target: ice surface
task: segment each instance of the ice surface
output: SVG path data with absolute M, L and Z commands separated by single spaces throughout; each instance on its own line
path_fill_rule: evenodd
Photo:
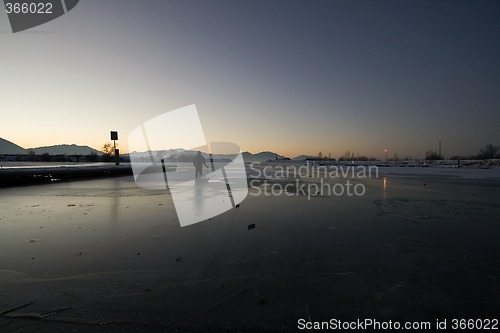
M 233 209 L 208 221 L 183 228 L 179 226 L 171 197 L 167 191 L 146 190 L 137 187 L 132 177 L 93 180 L 4 189 L 0 190 L 0 312 L 33 301 L 37 302 L 11 314 L 49 312 L 62 307 L 72 307 L 49 317 L 53 322 L 36 320 L 37 330 L 61 327 L 93 329 L 100 322 L 108 322 L 108 328 L 165 330 L 177 327 L 184 331 L 211 331 L 236 330 L 252 332 L 271 330 L 276 332 L 295 330 L 297 320 L 307 315 L 306 306 L 314 320 L 373 318 L 384 320 L 432 320 L 437 318 L 490 317 L 498 314 L 500 269 L 499 252 L 500 183 L 494 170 L 445 170 L 413 171 L 389 168 L 380 171 L 379 178 L 360 180 L 368 188 L 364 197 L 313 197 L 309 200 L 302 196 L 248 196 L 238 209 Z M 28 319 L 0 317 L 0 327 L 8 324 L 13 330 L 30 326 Z M 317 182 L 316 177 L 302 181 Z M 257 227 L 249 232 L 249 224 Z M 229 303 L 222 302 L 236 295 Z

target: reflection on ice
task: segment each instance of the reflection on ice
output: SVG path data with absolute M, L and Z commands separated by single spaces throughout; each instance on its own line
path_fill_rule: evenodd
M 193 179 L 192 168 L 185 168 L 178 171 L 165 172 L 165 176 L 174 202 L 181 226 L 185 226 L 211 218 L 233 208 L 238 204 L 242 202 L 247 195 L 248 191 L 245 168 L 241 154 L 240 154 L 229 163 L 211 163 L 215 171 L 213 171 L 197 179 Z

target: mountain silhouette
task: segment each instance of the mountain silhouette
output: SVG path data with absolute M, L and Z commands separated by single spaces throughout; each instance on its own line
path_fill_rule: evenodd
M 61 145 L 57 145 L 40 147 L 27 149 L 28 152 L 32 150 L 35 154 L 40 155 L 46 153 L 53 155 L 87 155 L 93 153 L 101 155 L 101 152 L 88 146 L 81 146 L 73 144 L 63 144 Z
M 0 154 L 26 154 L 27 152 L 25 149 L 9 141 L 2 138 L 0 138 Z
M 29 154 L 31 151 L 38 155 L 46 153 L 53 155 L 87 155 L 93 153 L 101 155 L 102 152 L 88 146 L 81 146 L 73 144 L 66 144 L 49 146 L 39 147 L 30 148 L 26 149 L 14 143 L 4 139 L 0 137 L 0 155 L 22 155 Z
M 282 159 L 285 158 L 285 157 L 273 152 L 268 151 L 264 151 L 255 154 L 248 152 L 243 152 L 243 157 L 246 163 L 247 162 L 256 162 L 260 163 L 269 161 L 270 160 Z

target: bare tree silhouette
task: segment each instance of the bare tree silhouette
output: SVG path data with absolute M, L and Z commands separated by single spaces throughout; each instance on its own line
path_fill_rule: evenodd
M 480 152 L 478 156 L 481 159 L 491 159 L 498 158 L 499 156 L 498 151 L 499 149 L 491 144 L 487 144 L 483 149 L 480 149 Z

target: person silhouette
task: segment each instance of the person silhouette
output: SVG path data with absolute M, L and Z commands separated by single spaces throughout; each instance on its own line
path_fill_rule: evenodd
M 193 161 L 193 165 L 195 166 L 195 178 L 198 178 L 202 176 L 202 170 L 204 164 L 208 169 L 208 166 L 205 161 L 205 158 L 202 156 L 201 151 L 198 151 L 198 152 Z

